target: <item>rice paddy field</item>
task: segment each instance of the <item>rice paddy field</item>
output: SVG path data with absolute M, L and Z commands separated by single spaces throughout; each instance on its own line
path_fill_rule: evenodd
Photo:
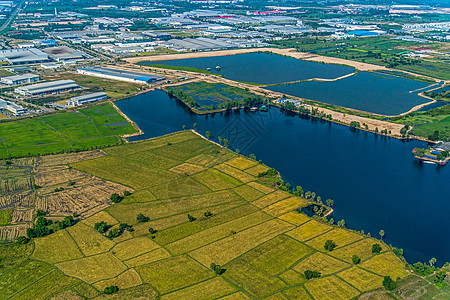
M 167 87 L 167 90 L 176 93 L 181 91 L 198 103 L 200 110 L 203 107 L 209 107 L 211 106 L 218 107 L 220 104 L 228 102 L 241 102 L 243 99 L 255 97 L 255 94 L 240 88 L 220 83 L 195 82 L 185 84 L 176 86 Z
M 135 133 L 136 129 L 109 104 L 103 104 L 84 109 L 58 114 L 11 122 L 0 123 L 0 159 L 9 158 L 33 156 L 83 150 L 88 150 L 108 146 L 118 145 L 122 143 L 121 135 Z
M 190 131 L 185 131 L 145 141 L 103 149 L 100 154 L 82 154 L 65 160 L 59 155 L 33 159 L 30 163 L 37 170 L 54 170 L 60 179 L 58 186 L 70 177 L 77 182 L 74 189 L 90 176 L 106 184 L 124 188 L 107 192 L 123 195 L 125 190 L 133 192 L 118 203 L 109 203 L 82 211 L 78 224 L 22 245 L 16 244 L 0 245 L 0 299 L 267 299 L 390 299 L 390 293 L 382 288 L 383 277 L 388 275 L 402 283 L 409 278 L 404 263 L 382 242 L 362 234 L 308 217 L 296 210 L 310 204 L 307 200 L 266 185 L 255 175 L 254 169 L 267 170 L 266 166 L 213 144 Z M 107 234 L 125 222 L 130 226 L 120 236 L 107 238 Z M 319 278 L 307 280 L 304 274 L 305 269 L 322 273 Z M 110 296 L 103 294 L 103 289 L 112 285 L 118 286 L 120 291 Z M 95 230 L 95 224 L 103 221 L 110 225 L 105 234 Z M 329 239 L 334 240 L 337 246 L 333 251 L 324 250 L 324 242 Z M 219 275 L 210 268 L 211 262 L 223 267 L 223 272 Z M 374 243 L 382 244 L 381 253 L 373 254 L 371 250 Z M 362 261 L 355 266 L 350 258 L 356 253 Z M 44 172 L 39 178 L 42 182 L 52 182 Z M 23 191 L 31 188 L 25 183 L 15 185 Z M 140 223 L 136 217 L 141 213 L 149 219 Z M 94 198 L 98 191 L 85 191 Z

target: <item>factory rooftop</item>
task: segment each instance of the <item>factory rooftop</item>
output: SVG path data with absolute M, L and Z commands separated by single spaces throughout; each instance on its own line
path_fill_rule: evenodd
M 18 87 L 14 91 L 19 94 L 27 96 L 34 96 L 50 94 L 63 92 L 77 89 L 81 87 L 72 80 L 56 80 L 58 81 L 53 81 L 36 84 Z
M 93 76 L 110 79 L 138 83 L 149 83 L 165 79 L 162 77 L 154 74 L 137 72 L 129 70 L 115 69 L 111 68 L 99 67 L 95 66 L 93 67 L 89 67 L 77 69 L 77 72 L 81 74 Z
M 14 65 L 21 64 L 28 64 L 45 62 L 49 60 L 48 55 L 42 51 L 36 48 L 25 48 L 21 49 L 14 49 L 0 50 L 0 60 L 5 61 L 9 63 Z
M 77 60 L 87 58 L 88 56 L 85 52 L 81 51 L 65 46 L 60 46 L 58 47 L 53 47 L 44 49 L 44 53 L 45 52 L 54 60 L 59 62 L 63 61 L 72 60 Z

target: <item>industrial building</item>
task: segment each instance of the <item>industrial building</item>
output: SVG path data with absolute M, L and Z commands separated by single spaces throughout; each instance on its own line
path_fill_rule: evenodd
M 2 83 L 9 85 L 17 85 L 27 83 L 33 83 L 39 81 L 40 79 L 38 75 L 28 73 L 26 74 L 3 77 L 0 79 Z
M 186 38 L 181 40 L 177 39 L 172 39 L 166 42 L 165 43 L 167 48 L 179 51 L 188 51 L 186 50 L 197 51 L 221 50 L 232 48 L 236 48 L 236 46 L 232 44 L 216 39 L 202 37 L 194 39 L 192 38 Z
M 44 52 L 38 49 L 34 48 L 24 48 L 22 49 L 12 49 L 0 50 L 0 60 L 5 61 L 9 63 L 14 65 L 25 64 L 29 64 L 40 63 L 49 61 L 48 55 Z
M 58 93 L 66 92 L 82 88 L 72 80 L 58 80 L 56 81 L 47 82 L 31 85 L 23 86 L 15 88 L 15 93 L 20 94 L 26 96 L 39 96 Z
M 74 97 L 72 97 L 68 103 L 68 106 L 77 106 L 102 100 L 109 98 L 105 92 L 95 92 L 97 93 L 92 93 L 80 96 Z
M 79 60 L 84 59 L 89 57 L 85 52 L 81 51 L 65 46 L 60 46 L 58 47 L 53 47 L 45 49 L 44 50 L 49 56 L 52 59 L 58 62 L 60 62 L 72 60 Z
M 26 109 L 21 106 L 11 102 L 0 99 L 0 109 L 9 111 L 10 112 L 16 116 L 22 115 L 23 114 L 27 112 L 27 109 Z
M 116 80 L 136 83 L 147 84 L 165 79 L 164 77 L 153 74 L 146 73 L 142 73 L 133 71 L 117 69 L 101 67 L 89 67 L 77 69 L 77 73 L 92 76 L 110 79 Z

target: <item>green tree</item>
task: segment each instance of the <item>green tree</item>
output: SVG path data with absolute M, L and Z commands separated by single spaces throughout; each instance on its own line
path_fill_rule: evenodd
M 330 199 L 328 199 L 327 198 L 326 203 L 328 206 L 333 206 L 334 204 L 334 200 Z
M 396 287 L 396 283 L 392 280 L 390 276 L 385 276 L 383 281 L 383 285 L 386 289 L 390 291 L 395 289 Z
M 27 237 L 23 236 L 19 236 L 16 241 L 17 244 L 24 244 L 28 243 L 29 239 Z
M 185 130 L 186 129 L 186 125 L 182 125 L 182 129 Z
M 236 148 L 236 153 L 239 154 L 240 154 L 240 152 L 239 148 Z
M 337 247 L 335 246 L 337 246 L 335 242 L 331 240 L 327 240 L 324 245 L 325 250 L 330 251 L 335 250 L 333 249 Z
M 197 130 L 197 123 L 194 123 L 193 126 L 194 130 Z
M 120 196 L 116 193 L 112 194 L 110 198 L 113 203 L 118 203 L 122 201 L 123 199 L 124 198 Z
M 223 138 L 220 136 L 218 136 L 219 144 L 222 144 Z
M 109 294 L 107 295 L 112 294 L 118 292 L 119 290 L 118 286 L 110 285 L 112 286 L 105 287 L 104 292 L 104 294 Z
M 210 131 L 206 131 L 206 133 L 205 134 L 207 139 L 210 139 L 211 137 L 211 132 Z
M 382 248 L 380 244 L 378 243 L 374 243 L 376 244 L 373 244 L 372 248 L 372 252 L 373 254 L 377 254 L 381 252 L 382 250 Z
M 225 269 L 221 266 L 214 263 L 212 263 L 211 262 L 210 267 L 217 275 L 222 275 L 225 271 Z
M 189 214 L 187 215 L 189 222 L 192 222 L 196 220 L 197 219 L 193 216 Z
M 208 218 L 209 217 L 214 216 L 212 215 L 214 214 L 209 211 L 208 211 L 204 213 L 204 216 Z
M 379 234 L 381 238 L 381 240 L 382 240 L 385 234 L 384 230 L 380 230 L 379 233 Z
M 151 226 L 149 229 L 149 233 L 152 234 L 154 234 L 158 231 L 153 228 Z
M 441 269 L 437 271 L 436 272 L 434 282 L 437 284 L 442 284 L 444 281 L 446 277 L 446 271 L 445 269 Z
M 361 260 L 358 255 L 357 256 L 356 254 L 352 256 L 352 261 L 354 265 L 355 263 L 355 265 L 360 263 Z
M 228 140 L 227 139 L 223 139 L 223 143 L 226 148 L 228 148 L 230 145 Z
M 146 216 L 141 213 L 139 214 L 138 214 L 137 218 L 136 218 L 139 223 L 142 223 L 147 222 L 151 219 L 150 218 Z
M 95 223 L 94 228 L 94 229 L 98 231 L 98 232 L 103 234 L 104 233 L 108 230 L 108 226 L 106 222 L 102 221 L 100 222 Z
M 431 258 L 429 262 L 430 266 L 434 266 L 434 265 L 436 262 L 437 261 L 436 258 Z
M 255 154 L 251 153 L 253 154 L 249 154 L 249 158 L 255 160 L 256 160 L 256 158 Z
M 321 275 L 321 273 L 317 271 L 307 270 L 305 270 L 304 273 L 306 279 L 308 280 L 314 278 L 319 278 Z

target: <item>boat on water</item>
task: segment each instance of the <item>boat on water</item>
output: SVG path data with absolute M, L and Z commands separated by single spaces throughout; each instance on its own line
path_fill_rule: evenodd
M 250 110 L 251 111 L 253 112 L 258 111 L 259 108 L 257 107 L 251 107 Z
M 220 72 L 221 68 L 220 66 L 216 66 L 215 68 L 218 72 L 219 70 Z
M 209 67 L 206 68 L 207 71 L 211 71 L 211 68 Z
M 423 163 L 430 164 L 435 164 L 433 165 L 437 164 L 437 163 L 430 161 L 423 161 Z
M 268 107 L 266 105 L 262 105 L 260 108 L 260 111 L 265 112 L 269 111 L 268 110 Z

